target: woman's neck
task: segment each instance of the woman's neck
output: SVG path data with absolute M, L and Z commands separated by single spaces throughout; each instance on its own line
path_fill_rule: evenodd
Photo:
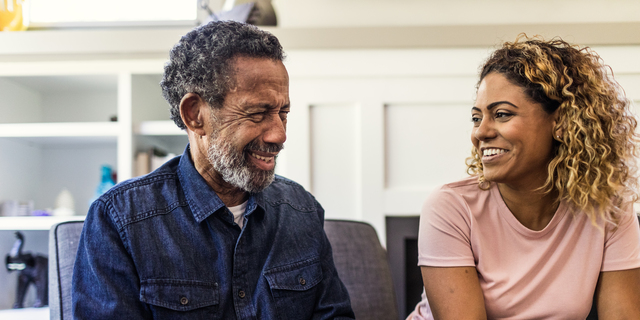
M 558 193 L 555 189 L 552 192 L 546 193 L 536 188 L 514 188 L 505 184 L 498 183 L 498 188 L 505 203 L 511 212 L 520 223 L 531 230 L 538 231 L 544 229 L 549 223 L 555 214 L 559 205 L 558 197 Z

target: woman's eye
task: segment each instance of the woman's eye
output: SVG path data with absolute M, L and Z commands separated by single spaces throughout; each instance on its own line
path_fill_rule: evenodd
M 482 119 L 478 117 L 472 116 L 471 118 L 471 122 L 475 125 L 479 125 L 479 123 L 480 123 Z
M 511 116 L 512 114 L 505 112 L 497 112 L 496 114 L 496 118 L 502 118 Z

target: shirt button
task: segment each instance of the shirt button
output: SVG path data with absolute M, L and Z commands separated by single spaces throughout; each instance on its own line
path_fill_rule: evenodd
M 306 280 L 304 278 L 300 277 L 299 280 L 300 285 L 304 286 L 306 284 Z
M 245 292 L 242 290 L 241 289 L 238 293 L 238 295 L 242 300 L 245 296 Z
M 180 303 L 183 305 L 187 305 L 189 301 L 188 300 L 186 297 L 183 297 L 180 299 Z

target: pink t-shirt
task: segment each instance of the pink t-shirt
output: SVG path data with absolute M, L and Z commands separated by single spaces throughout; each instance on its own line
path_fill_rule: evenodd
M 585 214 L 571 214 L 566 203 L 561 202 L 553 218 L 543 230 L 534 231 L 523 226 L 511 213 L 502 199 L 496 184 L 492 183 L 489 190 L 480 190 L 475 176 L 461 181 L 445 185 L 432 193 L 422 208 L 419 235 L 419 266 L 451 267 L 470 266 L 476 267 L 484 297 L 488 319 L 585 319 L 590 310 L 599 272 L 640 268 L 640 229 L 636 218 L 633 214 L 624 215 L 616 229 L 599 221 L 600 229 L 594 226 Z M 423 312 L 430 312 L 427 306 Z

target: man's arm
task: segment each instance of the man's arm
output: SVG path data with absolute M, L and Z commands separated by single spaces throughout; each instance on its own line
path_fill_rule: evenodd
M 323 247 L 322 251 L 321 264 L 323 275 L 323 280 L 318 285 L 320 286 L 319 291 L 320 296 L 317 302 L 314 313 L 313 319 L 356 319 L 352 309 L 348 293 L 345 286 L 339 278 L 334 264 L 331 246 L 329 241 L 324 231 L 322 232 L 323 240 L 322 238 Z M 317 212 L 321 222 L 324 223 L 324 210 L 316 200 Z
M 475 320 L 487 319 L 484 299 L 475 267 L 426 267 L 421 267 L 426 294 L 434 319 Z
M 132 260 L 124 246 L 116 226 L 108 214 L 109 207 L 103 202 L 99 200 L 92 204 L 86 219 L 80 239 L 74 268 L 72 284 L 72 306 L 74 319 L 148 319 L 152 317 L 145 305 L 140 302 L 140 294 L 139 279 Z
M 640 268 L 626 270 L 601 272 L 596 290 L 596 303 L 598 314 L 598 318 L 602 320 L 614 319 L 618 320 L 631 319 L 640 319 Z

